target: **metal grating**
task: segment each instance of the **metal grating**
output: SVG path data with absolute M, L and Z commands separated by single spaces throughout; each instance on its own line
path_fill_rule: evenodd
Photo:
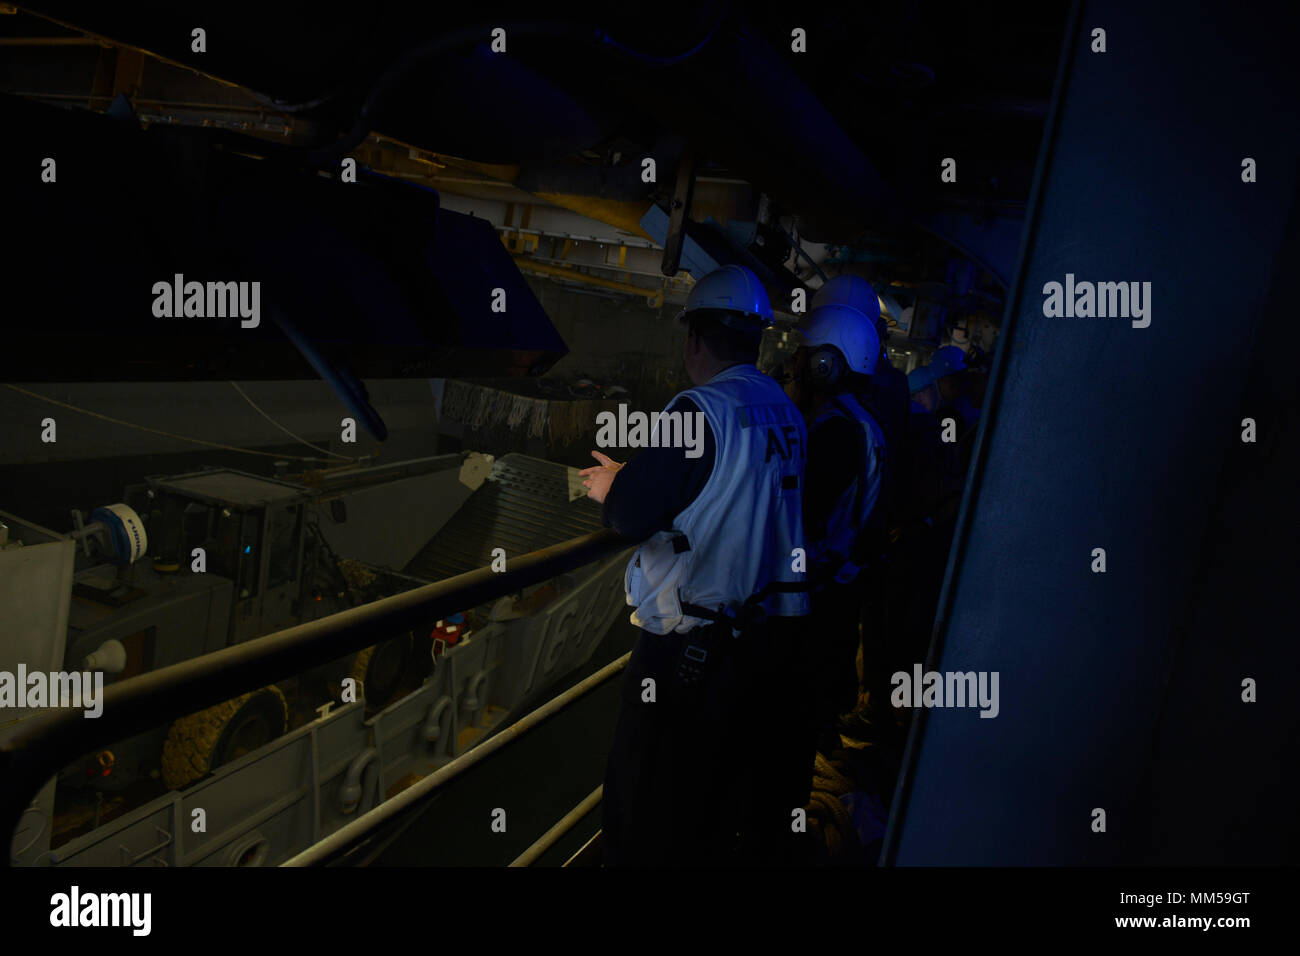
M 570 501 L 575 469 L 549 461 L 519 454 L 509 454 L 498 459 L 486 481 L 407 565 L 404 573 L 432 582 L 490 565 L 493 548 L 504 548 L 507 558 L 533 551 L 602 529 L 601 506 L 584 496 Z

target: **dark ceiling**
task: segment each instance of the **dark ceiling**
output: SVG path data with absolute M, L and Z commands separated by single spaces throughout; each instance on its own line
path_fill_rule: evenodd
M 133 47 L 243 88 L 291 126 L 280 138 L 316 160 L 352 148 L 373 131 L 423 149 L 483 162 L 519 164 L 535 174 L 580 162 L 605 164 L 611 189 L 637 179 L 639 155 L 653 154 L 674 165 L 685 143 L 696 147 L 698 171 L 741 177 L 772 197 L 780 211 L 797 215 L 806 238 L 848 243 L 862 234 L 895 235 L 935 208 L 963 208 L 979 215 L 1018 214 L 1027 198 L 1065 23 L 1067 3 L 1024 5 L 1010 26 L 970 5 L 920 3 L 813 5 L 659 3 L 648 18 L 641 9 L 610 4 L 595 19 L 561 18 L 532 4 L 498 4 L 484 17 L 471 7 L 375 2 L 352 5 L 345 16 L 314 3 L 96 3 L 32 0 L 19 16 L 0 17 L 4 37 L 68 34 L 57 24 Z M 51 56 L 89 57 L 95 48 L 41 48 L 39 70 L 28 49 L 9 46 L 0 78 L 7 92 L 56 92 Z M 486 47 L 495 26 L 505 29 L 508 56 L 495 55 Z M 957 183 L 941 183 L 938 170 L 945 156 L 958 159 Z M 645 193 L 662 201 L 673 180 L 663 174 Z M 205 29 L 207 52 L 191 51 L 192 28 Z M 806 31 L 806 52 L 791 51 L 791 31 Z

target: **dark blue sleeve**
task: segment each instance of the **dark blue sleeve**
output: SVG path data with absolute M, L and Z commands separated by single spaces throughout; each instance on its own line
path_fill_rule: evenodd
M 848 419 L 836 416 L 825 420 L 809 433 L 803 496 L 803 522 L 806 539 L 816 542 L 825 536 L 827 523 L 833 508 L 853 480 L 860 466 L 863 439 L 861 427 Z
M 716 441 L 706 418 L 704 428 L 702 454 L 697 458 L 688 458 L 683 448 L 645 448 L 618 472 L 606 497 L 602 514 L 604 523 L 626 538 L 640 541 L 661 530 L 670 530 L 677 515 L 697 497 L 711 475 L 716 455 Z M 693 415 L 701 410 L 688 398 L 680 398 L 667 409 Z

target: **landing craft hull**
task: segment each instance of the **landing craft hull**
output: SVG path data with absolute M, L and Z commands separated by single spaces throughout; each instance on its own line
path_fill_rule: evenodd
M 564 676 L 587 662 L 624 606 L 622 580 L 626 555 L 620 555 L 585 573 L 572 589 L 534 616 L 492 624 L 440 655 L 437 666 L 424 685 L 367 720 L 363 701 L 344 705 L 229 764 L 184 791 L 172 792 L 48 853 L 39 863 L 56 866 L 207 866 L 276 865 L 288 859 L 485 740 L 526 713 Z M 207 832 L 194 833 L 190 823 L 199 809 L 204 811 Z M 360 798 L 349 811 L 348 783 L 360 784 Z M 349 780 L 350 767 L 365 766 Z
M 464 609 L 473 623 L 457 644 L 444 648 L 424 633 L 411 635 L 415 654 L 434 653 L 432 670 L 416 688 L 424 669 L 413 670 L 390 705 L 383 691 L 340 705 L 314 716 L 310 681 L 295 692 L 307 705 L 287 732 L 220 765 L 212 772 L 151 799 L 50 850 L 53 793 L 43 792 L 14 860 L 21 865 L 90 866 L 155 865 L 272 865 L 285 861 L 506 727 L 558 690 L 557 681 L 587 663 L 625 604 L 622 583 L 628 552 L 484 606 Z M 521 455 L 507 455 L 498 460 L 470 454 L 336 474 L 314 490 L 224 469 L 156 480 L 159 493 L 182 495 L 184 501 L 239 510 L 279 493 L 271 509 L 311 508 L 319 534 L 358 569 L 371 569 L 398 591 L 495 564 L 494 551 L 513 558 L 599 529 L 601 509 L 585 497 L 576 469 Z M 218 574 L 193 574 L 164 582 L 167 600 L 146 600 L 109 614 L 97 629 L 71 629 L 80 636 L 68 659 L 80 660 L 108 638 L 143 629 L 161 636 L 148 658 L 154 667 L 197 656 L 296 622 L 268 612 L 284 603 L 278 590 L 267 585 L 249 598 L 263 603 L 234 615 L 249 627 L 227 629 L 232 582 Z M 112 780 L 142 781 L 162 747 L 163 781 L 169 766 L 161 729 L 113 745 Z M 62 616 L 52 614 L 30 659 L 53 664 L 62 658 L 71 576 L 46 574 L 47 591 L 61 602 Z M 185 597 L 190 584 L 225 598 L 194 607 Z M 50 532 L 47 549 L 71 550 L 72 542 Z M 283 587 L 293 596 L 311 581 L 289 577 Z M 158 584 L 147 567 L 132 581 Z M 175 628 L 163 612 L 185 618 Z M 274 525 L 259 538 L 276 539 Z

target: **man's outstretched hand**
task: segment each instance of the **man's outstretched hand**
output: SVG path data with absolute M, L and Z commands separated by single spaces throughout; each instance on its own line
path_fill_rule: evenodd
M 584 486 L 588 489 L 587 494 L 589 498 L 603 504 L 616 474 L 624 466 L 601 453 L 593 450 L 591 455 L 601 464 L 581 470 L 580 474 L 584 477 Z

